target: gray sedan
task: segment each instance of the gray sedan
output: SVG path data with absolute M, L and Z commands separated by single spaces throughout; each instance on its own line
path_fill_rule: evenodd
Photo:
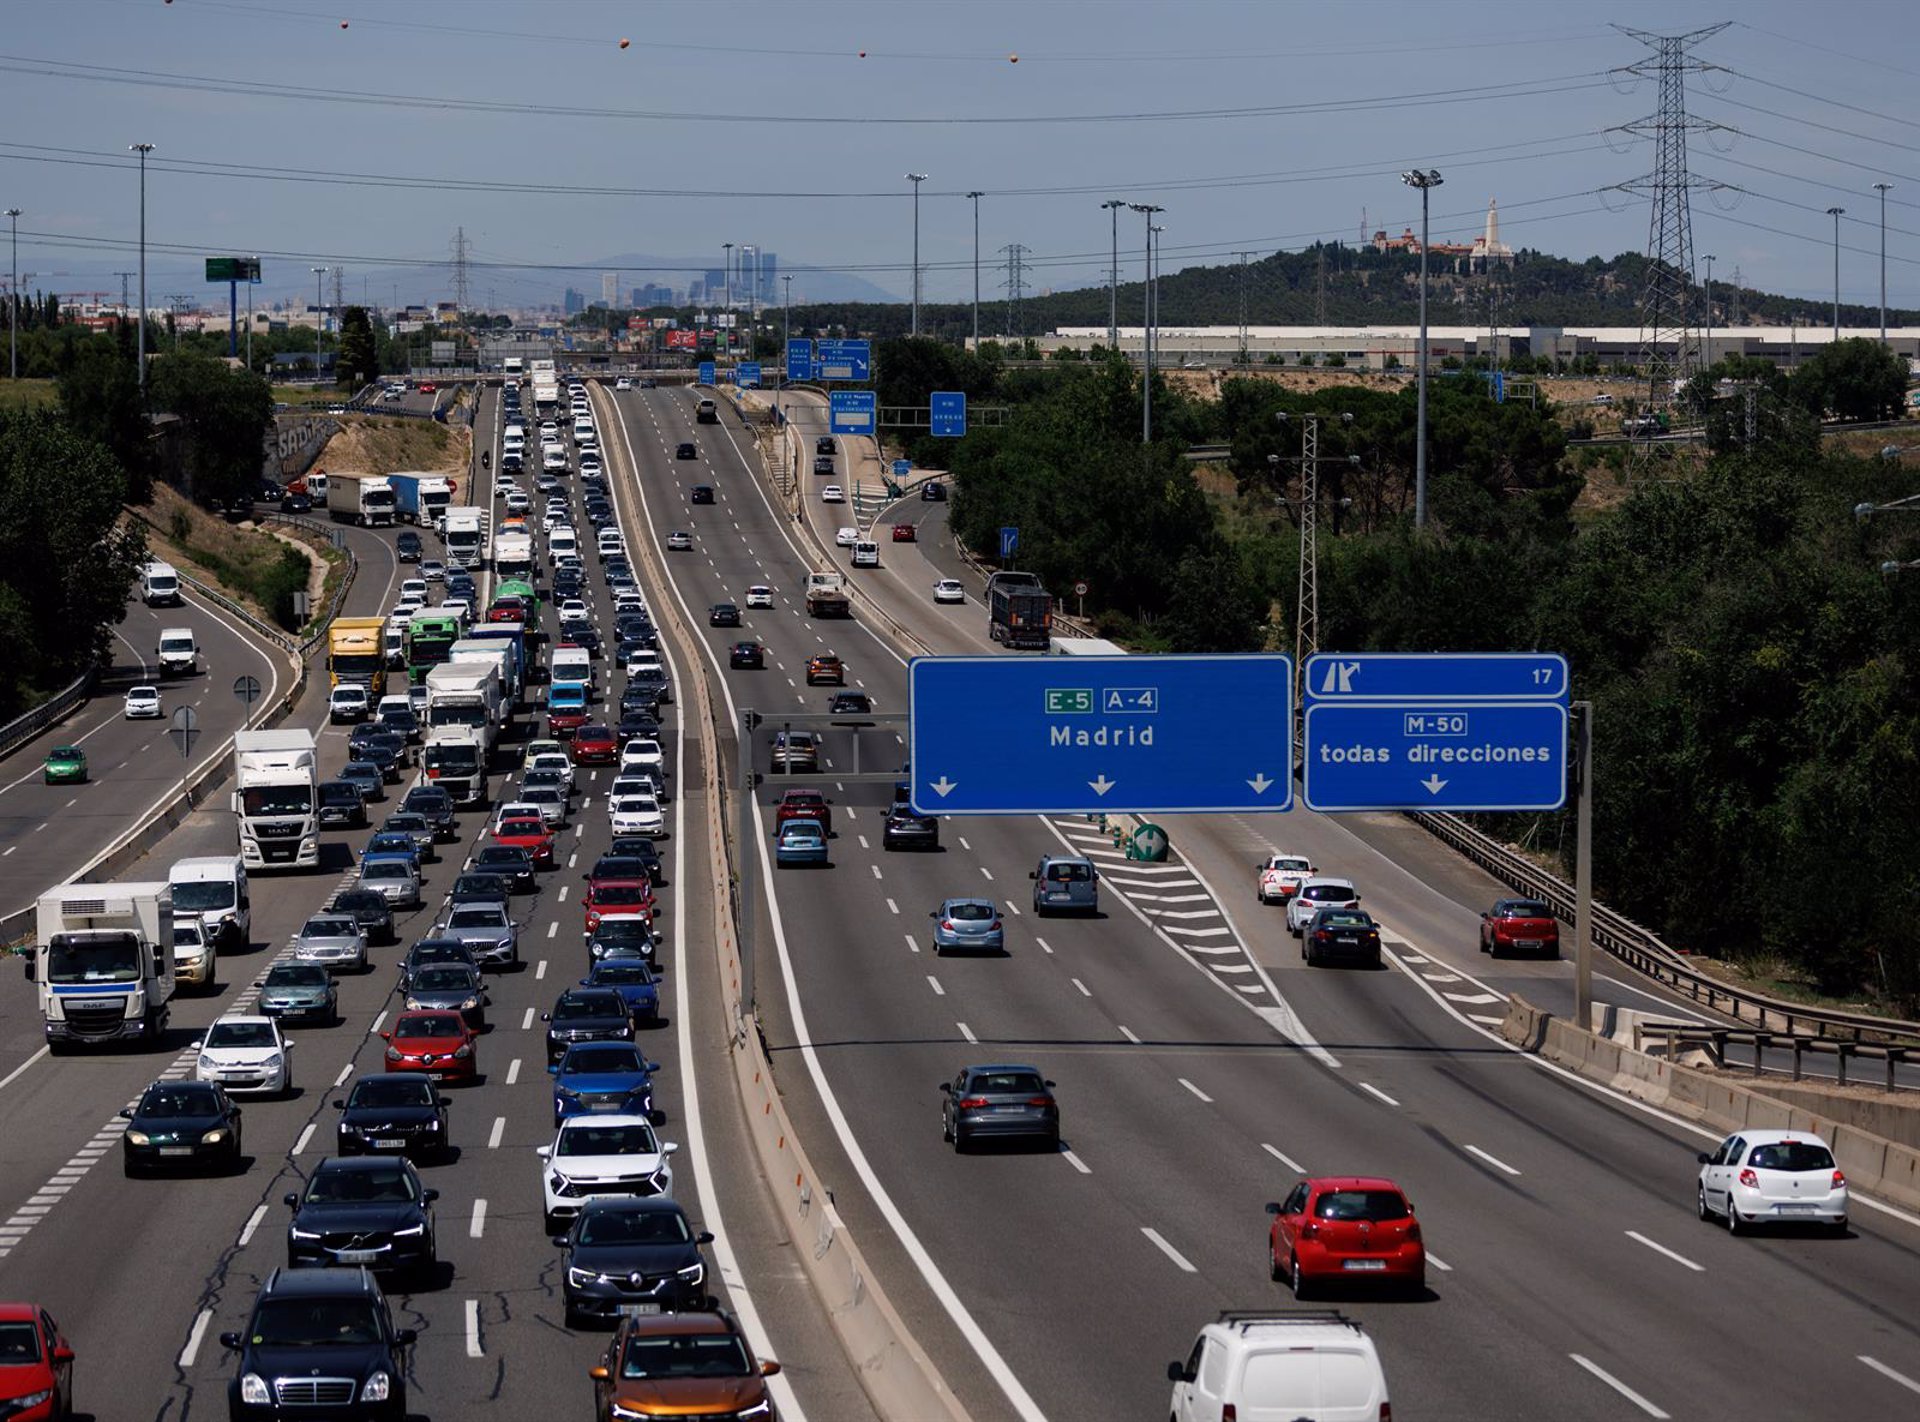
M 484 1028 L 489 1000 L 477 969 L 459 963 L 434 963 L 421 968 L 413 974 L 406 990 L 405 1005 L 409 1010 L 440 1009 L 458 1012 L 469 1026 L 477 1030 Z
M 390 908 L 419 908 L 422 901 L 420 876 L 410 861 L 398 856 L 371 856 L 362 864 L 357 881 L 358 887 L 381 893 Z
M 431 937 L 457 940 L 467 944 L 481 965 L 519 966 L 517 928 L 503 908 L 497 904 L 466 902 L 452 908 L 443 921 L 435 925 Z
M 953 898 L 945 901 L 929 915 L 935 921 L 933 944 L 937 955 L 949 951 L 1005 952 L 1004 928 L 997 906 L 993 900 L 979 898 Z
M 367 938 L 358 921 L 347 914 L 319 914 L 308 919 L 293 941 L 293 961 L 301 963 L 317 964 L 332 969 L 351 967 L 364 972 L 368 965 Z

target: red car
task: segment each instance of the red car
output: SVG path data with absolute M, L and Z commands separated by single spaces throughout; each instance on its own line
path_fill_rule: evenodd
M 603 920 L 621 917 L 638 917 L 652 925 L 656 903 L 650 879 L 596 879 L 589 878 L 587 891 L 582 900 L 585 932 L 590 935 L 599 928 Z
M 516 596 L 509 595 L 497 598 L 490 604 L 487 614 L 487 621 L 491 623 L 510 622 L 526 623 L 527 619 L 527 609 L 524 600 Z
M 74 1352 L 45 1308 L 23 1303 L 0 1304 L 0 1410 L 10 1422 L 47 1422 L 72 1415 Z M 19 1400 L 37 1396 L 42 1400 L 20 1409 Z
M 423 381 L 417 385 L 416 389 L 420 393 L 432 394 L 437 392 L 437 384 L 430 381 Z
M 387 1072 L 423 1072 L 435 1079 L 473 1080 L 477 1073 L 475 1034 L 457 1011 L 421 1009 L 400 1012 L 391 1030 L 380 1034 L 387 1044 L 384 1055 Z
M 571 759 L 575 765 L 611 765 L 617 763 L 619 755 L 619 742 L 611 728 L 603 724 L 582 724 L 574 732 L 571 750 Z
M 832 835 L 832 821 L 831 802 L 818 789 L 787 789 L 776 806 L 776 829 L 791 819 L 813 819 L 819 822 L 824 833 Z
M 1559 957 L 1558 924 L 1549 905 L 1536 900 L 1522 899 L 1501 899 L 1480 917 L 1480 950 L 1498 958 L 1504 952 L 1535 954 L 1548 957 Z
M 547 710 L 547 723 L 550 736 L 555 739 L 566 739 L 575 735 L 587 722 L 588 712 L 585 706 L 550 706 Z
M 914 525 L 910 523 L 894 523 L 892 527 L 892 540 L 896 542 L 916 542 L 916 530 Z
M 495 826 L 491 836 L 496 844 L 526 849 L 536 868 L 552 868 L 554 861 L 553 834 L 538 817 L 509 818 Z
M 1296 1299 L 1304 1299 L 1317 1284 L 1332 1280 L 1379 1279 L 1417 1296 L 1424 1290 L 1425 1256 L 1422 1235 L 1412 1204 L 1393 1181 L 1377 1177 L 1323 1177 L 1300 1181 L 1284 1202 L 1267 1204 L 1267 1212 L 1274 1217 L 1269 1232 L 1270 1273 L 1273 1280 L 1288 1280 Z

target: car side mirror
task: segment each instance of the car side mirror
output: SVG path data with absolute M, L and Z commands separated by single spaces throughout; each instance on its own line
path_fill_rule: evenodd
M 549 1144 L 536 1147 L 536 1155 L 542 1159 L 546 1159 L 550 1157 L 552 1148 Z
M 346 1110 L 346 1102 L 344 1098 L 334 1098 L 331 1103 L 334 1110 Z
M 592 1381 L 607 1381 L 610 1377 L 609 1369 L 603 1365 L 595 1365 L 589 1369 L 589 1376 Z
M 1037 871 L 1030 871 L 1028 877 L 1031 880 L 1036 880 L 1039 878 Z
M 204 1039 L 196 1039 L 190 1043 L 189 1050 L 200 1050 L 204 1048 Z
M 224 1331 L 219 1336 L 219 1341 L 224 1349 L 231 1351 L 238 1351 L 243 1347 L 242 1335 L 236 1331 Z
M 764 1360 L 760 1365 L 760 1375 L 765 1376 L 772 1376 L 777 1375 L 782 1371 L 781 1364 L 773 1360 Z
M 1053 1088 L 1056 1084 L 1053 1080 L 1045 1080 L 1044 1085 L 1049 1089 Z
M 131 1108 L 123 1108 L 117 1112 L 117 1116 L 121 1119 L 131 1120 L 133 1117 L 133 1112 Z M 1701 1158 L 1704 1164 L 1705 1158 L 1703 1155 Z
M 551 1022 L 551 1014 L 543 1012 L 540 1016 L 540 1020 L 544 1022 Z
M 557 1075 L 559 1071 L 559 1063 L 550 1063 L 547 1068 L 548 1075 Z
M 435 1201 L 439 1198 L 440 1192 L 434 1188 L 428 1188 L 423 1190 L 422 1197 L 424 1203 L 431 1203 Z
M 433 1104 L 439 1108 L 445 1108 L 449 1107 L 451 1103 L 450 1098 L 436 1094 Z
M 952 1084 L 944 1081 L 939 1084 L 938 1089 L 942 1094 L 951 1094 L 952 1090 Z
M 668 1118 L 663 1110 L 656 1108 L 647 1112 L 647 1118 L 650 1124 L 656 1127 L 663 1126 Z
M 1282 1214 L 1283 1208 L 1279 1202 L 1268 1201 L 1265 1206 L 1265 1212 L 1270 1215 L 1275 1216 Z
M 1177 1383 L 1192 1381 L 1192 1375 L 1186 1372 L 1183 1363 L 1174 1360 L 1167 1365 L 1167 1380 Z
M 285 1038 L 282 1042 L 283 1049 L 290 1049 L 296 1044 L 294 1039 L 289 1038 Z
M 290 1192 L 283 1196 L 283 1203 L 290 1208 L 297 1208 L 299 1200 L 297 1193 Z
M 394 1342 L 399 1347 L 412 1347 L 417 1341 L 417 1330 L 410 1328 L 404 1328 L 396 1331 Z
M 391 1042 L 393 1033 L 384 1031 L 379 1034 L 382 1039 Z
M 565 1234 L 550 1235 L 550 1243 L 557 1248 L 567 1248 L 569 1245 L 569 1237 Z
M 1712 1157 L 1705 1153 L 1699 1153 L 1696 1158 L 1698 1164 L 1705 1166 L 1712 1164 Z M 123 1115 L 128 1114 L 123 1111 Z

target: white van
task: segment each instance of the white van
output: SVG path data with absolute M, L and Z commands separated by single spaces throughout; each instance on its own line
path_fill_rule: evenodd
M 147 606 L 182 605 L 182 587 L 177 569 L 162 561 L 152 559 L 142 567 L 139 577 L 140 595 Z
M 583 685 L 591 688 L 593 680 L 592 660 L 589 652 L 583 647 L 555 646 L 549 655 L 549 682 L 553 685 Z
M 880 568 L 879 545 L 875 541 L 859 540 L 854 543 L 851 561 L 853 568 Z
M 565 473 L 568 469 L 568 457 L 565 445 L 553 441 L 542 445 L 542 471 L 553 473 Z
M 604 561 L 610 556 L 624 553 L 624 543 L 622 534 L 618 528 L 606 527 L 598 530 L 597 549 L 600 560 Z
M 388 617 L 382 633 L 382 653 L 389 670 L 405 669 L 408 664 L 406 637 L 411 618 L 411 612 L 402 617 L 397 611 Z
M 582 414 L 576 416 L 573 425 L 573 436 L 576 443 L 593 440 L 596 432 L 594 422 L 589 415 Z
M 192 629 L 183 627 L 162 628 L 158 639 L 156 657 L 162 675 L 193 675 L 199 667 L 199 649 Z
M 251 908 L 248 874 L 241 856 L 236 854 L 181 859 L 173 864 L 168 875 L 175 919 L 196 918 L 201 923 L 208 945 L 244 948 L 250 940 Z
M 580 551 L 578 537 L 574 529 L 566 525 L 557 525 L 546 535 L 550 562 L 556 563 L 564 556 L 579 557 Z
M 1223 1312 L 1217 1321 L 1203 1327 L 1187 1359 L 1167 1364 L 1172 1387 L 1170 1422 L 1219 1422 L 1224 1417 L 1237 1417 L 1242 1422 L 1287 1422 L 1306 1416 L 1321 1422 L 1384 1422 L 1391 1415 L 1386 1379 L 1373 1341 L 1355 1321 L 1334 1310 L 1273 1313 Z
M 503 434 L 503 445 L 508 448 L 516 448 L 524 446 L 526 439 L 526 431 L 523 425 L 516 423 L 506 425 Z

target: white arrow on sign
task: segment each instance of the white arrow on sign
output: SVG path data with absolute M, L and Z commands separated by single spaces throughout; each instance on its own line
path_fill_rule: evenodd
M 944 799 L 951 791 L 957 788 L 957 783 L 950 781 L 944 774 L 939 781 L 931 782 L 930 787 Z
M 1117 783 L 1108 780 L 1102 772 L 1097 779 L 1088 783 L 1097 795 L 1103 796 Z
M 1258 772 L 1256 777 L 1245 782 L 1258 794 L 1262 794 L 1276 782 L 1264 775 L 1264 772 Z
M 1446 785 L 1447 781 L 1439 778 L 1436 774 L 1431 774 L 1426 780 L 1419 782 L 1433 794 L 1437 795 Z

